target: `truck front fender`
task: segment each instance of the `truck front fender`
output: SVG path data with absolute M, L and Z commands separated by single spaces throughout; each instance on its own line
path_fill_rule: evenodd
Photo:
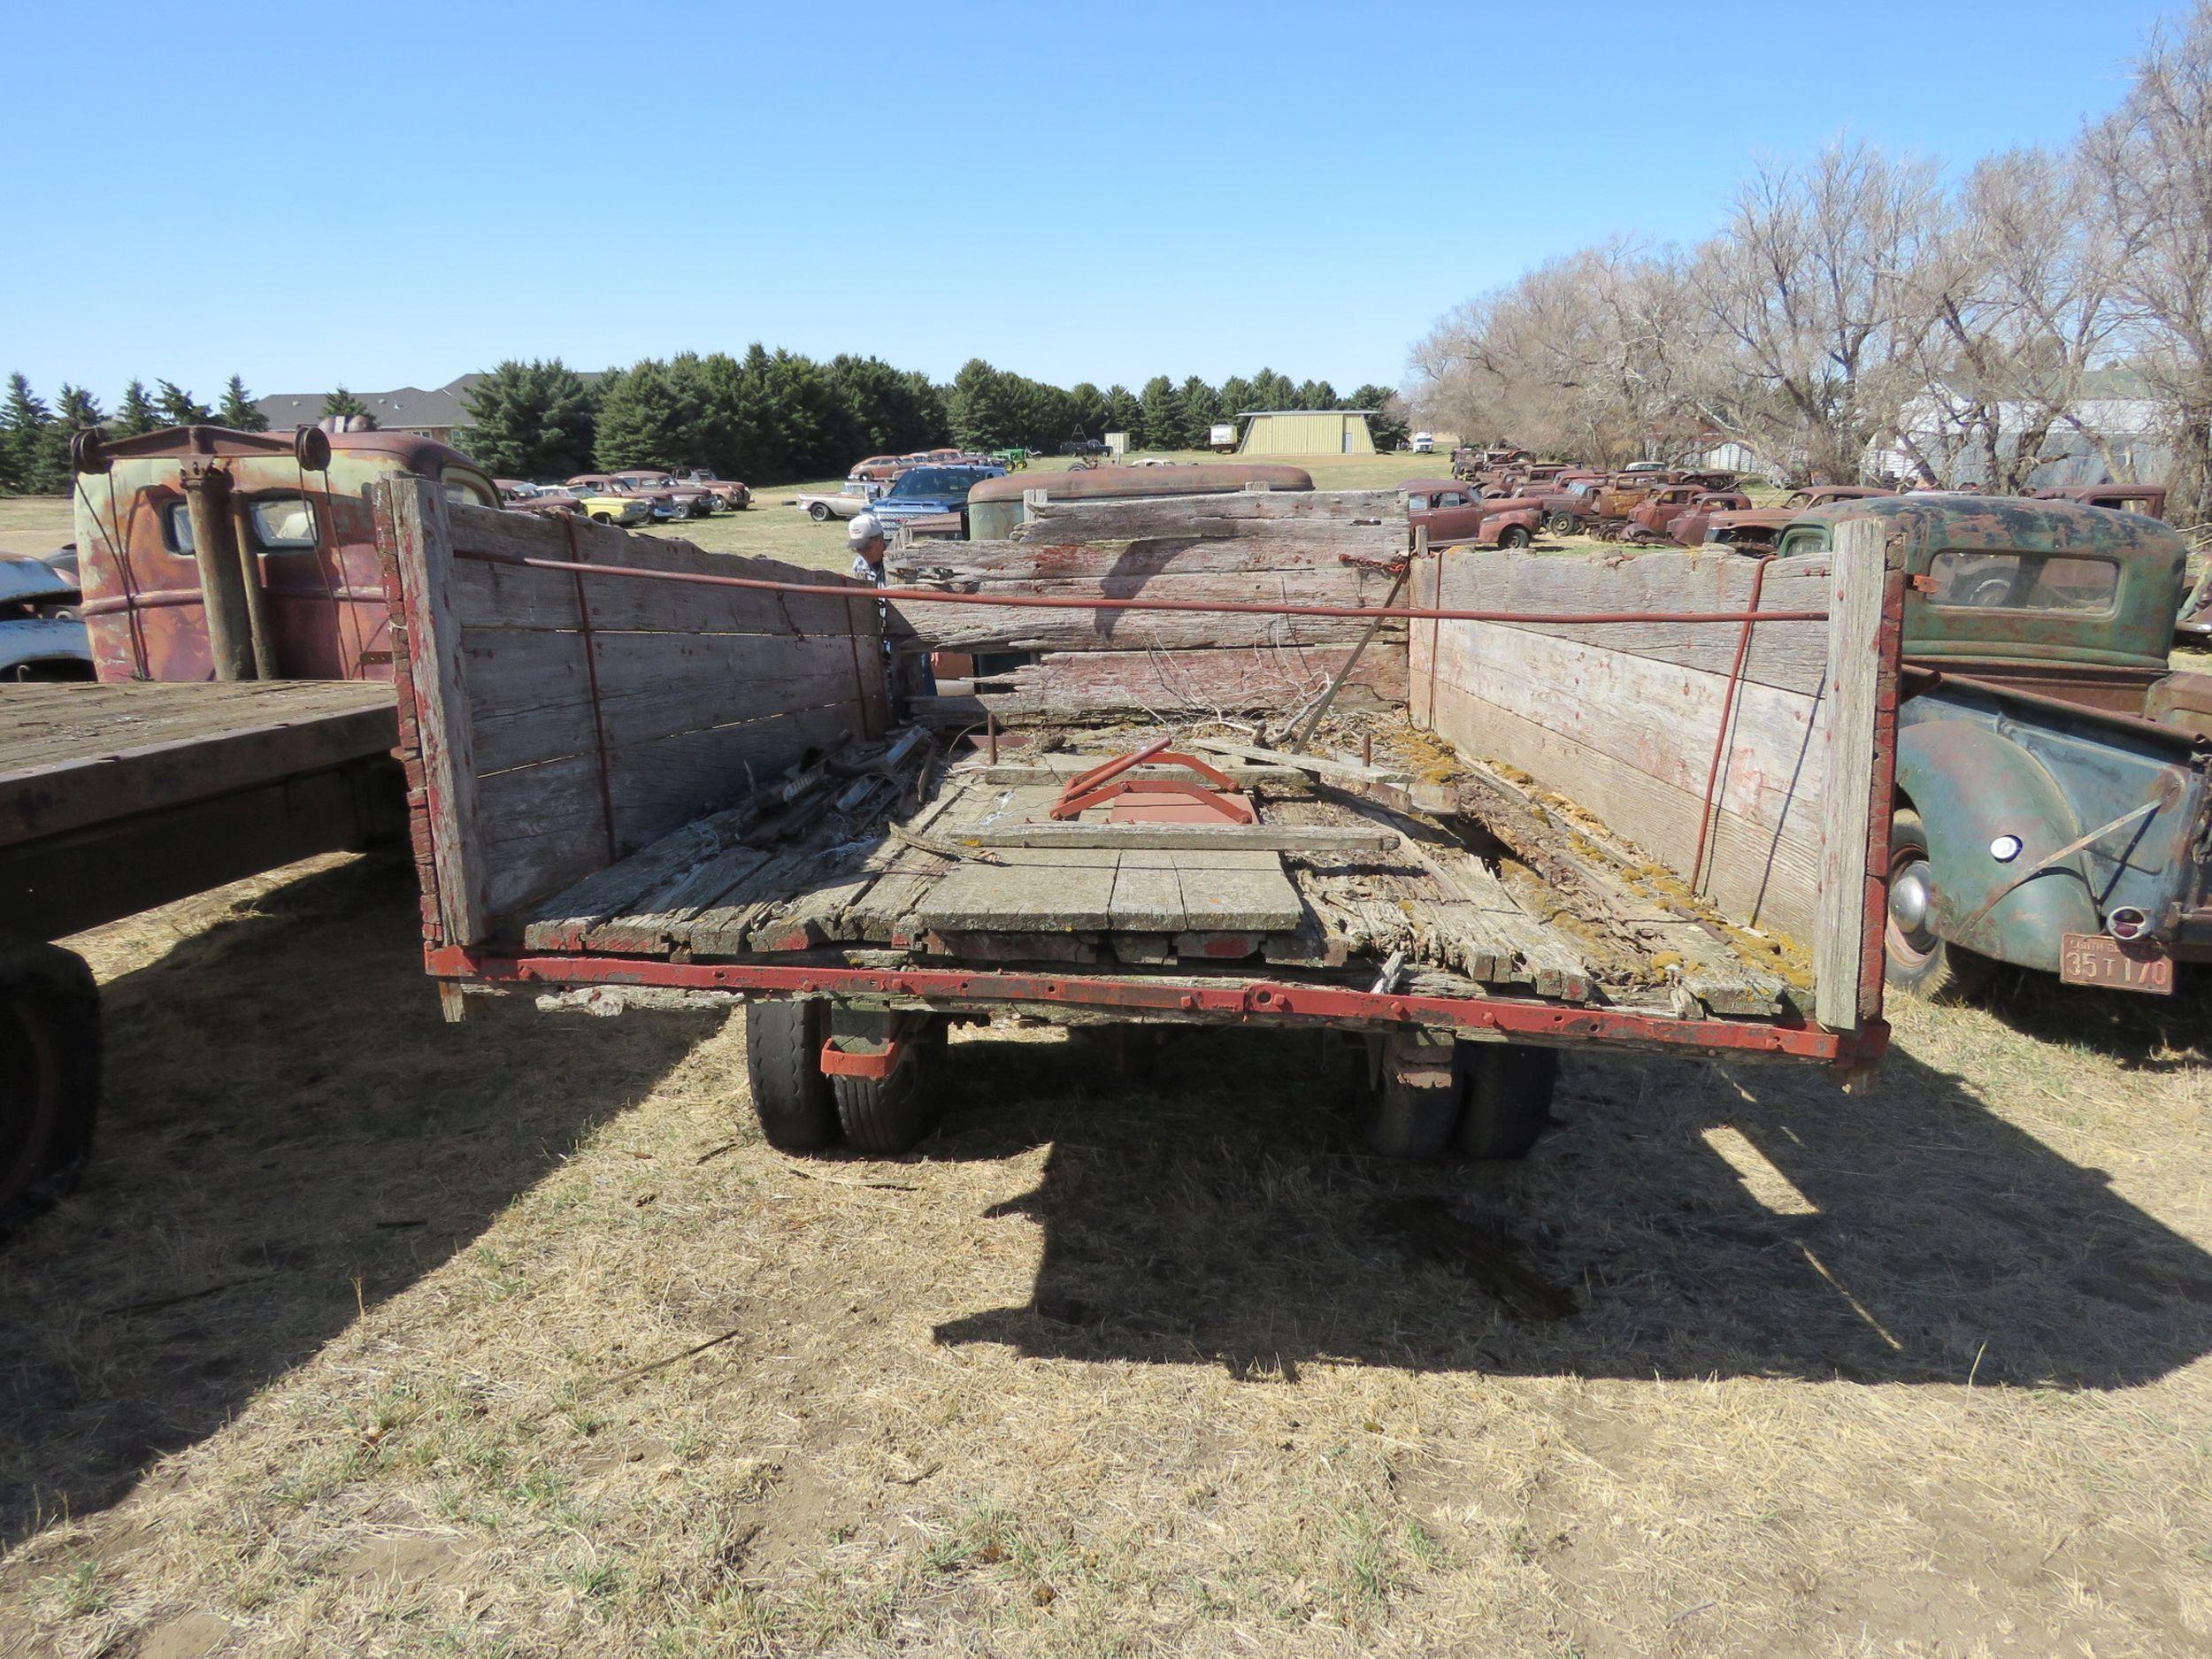
M 2077 857 L 2022 881 L 2038 862 L 2076 839 L 2083 831 L 2056 781 L 2037 759 L 1997 733 L 1970 722 L 1938 719 L 1908 724 L 1899 735 L 1897 787 L 1919 814 L 1928 834 L 1937 934 L 1985 956 L 2045 972 L 2056 972 L 2064 933 L 2101 931 L 2102 926 Z M 1992 842 L 2007 834 L 2019 839 L 2022 850 L 2010 860 L 2000 862 L 1991 852 Z M 2015 881 L 2021 884 L 1993 904 L 1990 901 Z

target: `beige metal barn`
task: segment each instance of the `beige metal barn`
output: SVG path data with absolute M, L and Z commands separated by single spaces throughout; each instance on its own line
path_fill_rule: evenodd
M 1247 456 L 1269 455 L 1374 454 L 1375 448 L 1367 419 L 1372 411 L 1271 411 L 1241 412 L 1246 424 L 1239 453 Z

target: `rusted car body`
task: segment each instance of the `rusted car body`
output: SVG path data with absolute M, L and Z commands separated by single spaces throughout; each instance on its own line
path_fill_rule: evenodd
M 674 475 L 675 482 L 680 486 L 704 489 L 712 495 L 725 511 L 736 511 L 749 508 L 752 497 L 749 486 L 740 481 L 721 480 L 712 470 L 702 468 L 694 468 Z
M 1823 551 L 1840 519 L 1876 516 L 1904 552 L 1903 664 L 1886 956 L 1893 984 L 1943 990 L 1989 959 L 2058 974 L 2065 980 L 2138 991 L 2171 991 L 2173 962 L 2212 959 L 2212 677 L 2170 670 L 2168 651 L 2187 556 L 2180 536 L 2159 522 L 2075 502 L 1920 493 L 1837 502 L 1799 516 L 1781 534 L 1782 558 Z
M 1430 547 L 1468 546 L 1517 548 L 1529 546 L 1542 526 L 1543 510 L 1533 501 L 1484 497 L 1465 481 L 1455 479 L 1408 480 L 1398 487 L 1406 498 L 1409 522 L 1415 530 L 1426 530 Z
M 1668 539 L 1679 545 L 1694 548 L 1704 543 L 1711 519 L 1722 513 L 1749 511 L 1753 507 L 1749 497 L 1738 490 L 1701 490 L 1693 497 L 1687 510 L 1673 516 L 1665 526 Z
M 209 680 L 217 673 L 186 488 L 189 479 L 225 473 L 235 533 L 252 551 L 258 594 L 275 679 L 390 680 L 392 674 L 388 609 L 365 496 L 376 480 L 407 475 L 434 480 L 450 501 L 496 509 L 503 502 L 492 480 L 462 453 L 426 438 L 377 431 L 340 433 L 305 445 L 294 436 L 196 426 L 80 447 L 74 506 L 83 615 L 100 680 Z
M 501 479 L 493 480 L 501 494 L 503 506 L 510 511 L 556 517 L 580 513 L 583 510 L 582 499 L 564 490 L 546 488 L 524 480 Z
M 1734 545 L 1750 552 L 1773 549 L 1784 527 L 1807 513 L 1837 503 L 1892 495 L 1893 492 L 1876 487 L 1837 485 L 1818 485 L 1795 491 L 1776 508 L 1749 509 L 1714 513 L 1706 519 L 1704 542 Z
M 2052 487 L 2030 492 L 2032 498 L 2068 501 L 2113 510 L 2129 511 L 2163 521 L 2165 516 L 2168 491 L 2163 486 L 2109 484 Z
M 680 485 L 669 472 L 656 469 L 637 469 L 612 475 L 614 483 L 624 489 L 645 494 L 657 500 L 666 499 L 679 510 L 678 517 L 702 518 L 710 516 L 721 503 L 713 493 L 699 487 Z
M 1747 510 L 1751 504 L 1747 497 L 1731 492 L 1715 492 L 1698 481 L 1667 485 L 1651 493 L 1630 511 L 1629 522 L 1621 533 L 1624 540 L 1643 542 L 1679 541 L 1673 530 L 1677 523 L 1701 508 L 1707 511 Z

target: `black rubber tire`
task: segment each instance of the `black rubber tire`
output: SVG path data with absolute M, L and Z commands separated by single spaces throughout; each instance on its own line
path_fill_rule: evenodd
M 1454 1059 L 1462 1103 L 1455 1144 L 1462 1156 L 1480 1159 L 1517 1159 L 1526 1156 L 1548 1124 L 1558 1073 L 1558 1051 L 1540 1046 L 1487 1042 L 1461 1042 Z
M 613 520 L 611 515 L 604 512 L 595 512 L 588 515 L 593 521 L 603 524 L 611 524 Z
M 809 516 L 818 523 L 826 523 L 831 518 L 833 512 L 826 503 L 818 501 L 810 504 L 808 509 Z
M 1497 542 L 1498 548 L 1511 549 L 1525 549 L 1531 545 L 1532 538 L 1528 529 L 1519 524 L 1507 526 L 1500 532 Z
M 1885 979 L 1887 985 L 1930 1002 L 1954 1001 L 1971 994 L 1986 981 L 1991 960 L 1935 936 L 1932 932 L 1911 933 L 1901 926 L 1893 912 L 1886 910 L 1884 934 Z M 1915 862 L 1924 865 L 1928 857 L 1928 839 L 1923 819 L 1914 808 L 1901 805 L 1893 815 L 1888 886 L 1893 887 Z
M 1571 513 L 1555 516 L 1555 533 L 1562 535 L 1575 535 L 1582 534 L 1583 526 L 1579 518 Z
M 1362 1123 L 1362 1136 L 1371 1153 L 1388 1158 L 1427 1158 L 1440 1155 L 1451 1146 L 1460 1114 L 1459 1091 L 1446 1087 L 1414 1088 L 1386 1078 L 1368 1094 Z
M 766 1141 L 779 1150 L 797 1153 L 818 1151 L 833 1145 L 838 1137 L 839 1120 L 828 1079 L 820 1070 L 819 1056 L 826 1025 L 827 1004 L 818 1000 L 749 1002 L 745 1005 L 748 1076 L 753 1109 Z
M 100 1102 L 102 1077 L 102 1031 L 97 988 L 88 964 L 71 952 L 39 941 L 0 939 L 0 1222 L 34 1214 L 72 1187 L 89 1156 Z
M 898 1156 L 910 1151 L 935 1129 L 942 1116 L 943 1102 L 939 1083 L 948 1039 L 946 1024 L 940 1019 L 909 1039 L 911 1048 L 887 1078 L 878 1079 L 837 1076 L 828 1079 L 833 1089 L 836 1116 L 849 1149 L 867 1156 Z

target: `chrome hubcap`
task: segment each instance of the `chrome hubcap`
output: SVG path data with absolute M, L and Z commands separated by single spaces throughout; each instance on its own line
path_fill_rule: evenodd
M 1933 937 L 1929 926 L 1932 896 L 1929 864 L 1923 859 L 1905 864 L 1893 874 L 1888 897 L 1888 908 L 1891 923 L 1912 949 L 1924 953 L 1933 945 Z

